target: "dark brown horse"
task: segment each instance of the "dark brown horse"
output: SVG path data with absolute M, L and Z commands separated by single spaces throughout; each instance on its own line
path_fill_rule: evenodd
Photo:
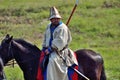
M 41 50 L 37 47 L 35 45 L 31 45 L 33 44 L 27 42 L 22 39 L 13 39 L 8 35 L 6 35 L 5 39 L 2 40 L 1 45 L 0 52 L 0 56 L 2 57 L 4 64 L 5 64 L 10 60 L 14 58 L 20 67 L 24 74 L 24 79 L 27 80 L 36 80 L 37 71 L 39 63 L 39 61 Z M 104 70 L 103 59 L 100 55 L 95 52 L 91 50 L 85 49 L 81 49 L 83 50 L 79 50 L 75 51 L 79 65 L 79 71 L 86 76 L 91 80 L 106 80 L 106 76 Z M 86 80 L 83 77 L 79 76 L 79 80 Z

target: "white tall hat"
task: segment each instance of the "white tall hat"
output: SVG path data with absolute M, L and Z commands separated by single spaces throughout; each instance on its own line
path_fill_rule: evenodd
M 56 18 L 62 18 L 59 13 L 57 9 L 56 10 L 55 6 L 54 6 L 50 8 L 50 15 L 49 19 Z

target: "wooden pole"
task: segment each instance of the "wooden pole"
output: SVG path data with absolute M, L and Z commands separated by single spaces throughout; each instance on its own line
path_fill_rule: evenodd
M 75 4 L 75 5 L 67 21 L 66 25 L 68 26 L 69 23 L 74 12 L 77 6 L 77 4 Z

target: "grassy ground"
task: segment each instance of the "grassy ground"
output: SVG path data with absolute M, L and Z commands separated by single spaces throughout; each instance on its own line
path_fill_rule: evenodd
M 71 31 L 73 39 L 72 43 L 70 44 L 70 48 L 74 50 L 85 48 L 89 48 L 94 50 L 97 52 L 101 53 L 104 59 L 105 63 L 105 67 L 106 73 L 108 80 L 119 80 L 120 78 L 120 65 L 119 61 L 120 57 L 120 29 L 120 1 L 118 0 L 80 0 L 80 1 L 69 25 L 69 27 Z M 58 0 L 54 3 L 55 0 L 4 0 L 0 0 L 0 41 L 2 40 L 4 36 L 8 33 L 12 35 L 13 35 L 14 38 L 22 38 L 36 45 L 40 48 L 41 48 L 41 44 L 42 42 L 43 36 L 46 26 L 49 22 L 48 20 L 49 12 L 49 7 L 54 6 L 56 6 L 60 12 L 63 18 L 62 19 L 65 24 L 70 14 L 72 9 L 75 3 L 75 0 Z M 8 80 L 23 80 L 22 76 L 22 72 L 20 70 L 16 65 L 15 68 L 7 67 L 5 67 L 5 72 L 8 78 Z M 15 75 L 11 75 L 11 74 L 11 73 Z

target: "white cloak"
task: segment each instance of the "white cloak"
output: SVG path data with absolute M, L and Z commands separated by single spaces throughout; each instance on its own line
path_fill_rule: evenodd
M 48 66 L 47 67 L 47 80 L 68 80 L 67 69 L 68 71 L 68 66 L 70 66 L 75 63 L 76 64 L 78 64 L 73 52 L 73 51 L 68 48 L 64 49 L 61 53 L 60 51 L 60 55 L 65 59 L 65 63 L 60 56 L 55 51 L 51 53 L 50 53 Z M 58 26 L 57 27 L 54 31 L 53 34 L 53 38 L 51 47 L 58 50 L 59 51 L 63 49 L 64 47 L 70 43 L 72 39 L 71 36 L 70 32 L 67 26 L 63 23 Z M 51 36 L 50 33 L 50 24 L 49 24 L 46 30 L 43 42 L 43 45 L 41 46 L 45 47 L 49 47 L 49 41 Z

